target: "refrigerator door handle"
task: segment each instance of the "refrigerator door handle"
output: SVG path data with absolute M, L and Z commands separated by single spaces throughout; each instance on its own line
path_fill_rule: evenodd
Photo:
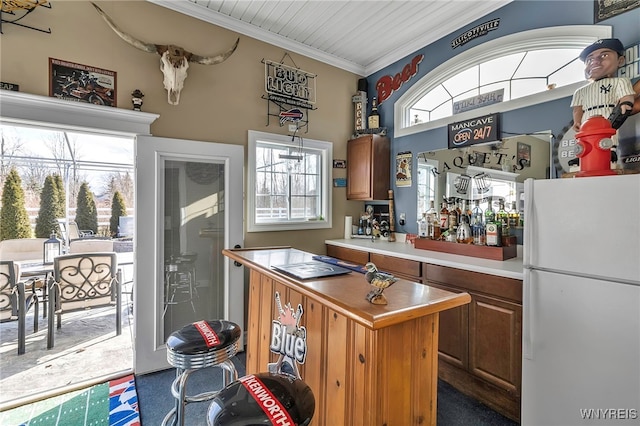
M 524 191 L 525 195 L 524 204 L 524 208 L 525 218 L 523 234 L 523 266 L 526 268 L 531 266 L 531 249 L 529 244 L 533 241 L 533 232 L 534 226 L 533 222 L 534 218 L 533 209 L 533 203 L 534 179 L 529 178 L 524 181 Z
M 531 360 L 533 359 L 533 346 L 532 327 L 531 323 L 532 319 L 532 298 L 531 269 L 525 268 L 523 272 L 523 320 L 522 343 L 523 358 Z

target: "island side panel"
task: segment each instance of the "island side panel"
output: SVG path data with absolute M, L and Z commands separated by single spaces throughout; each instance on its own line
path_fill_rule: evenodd
M 367 426 L 375 423 L 378 402 L 375 397 L 375 392 L 367 392 L 363 393 L 363 390 L 372 389 L 376 389 L 378 385 L 376 359 L 372 358 L 376 353 L 375 349 L 378 345 L 377 338 L 378 334 L 352 321 L 351 326 L 353 338 L 351 356 L 352 360 L 351 375 L 352 376 L 351 385 L 348 391 L 348 399 L 347 406 L 352 407 L 351 418 L 349 424 L 356 426 Z
M 302 323 L 306 328 L 307 336 L 307 353 L 305 364 L 301 366 L 301 374 L 304 380 L 311 388 L 315 397 L 316 407 L 316 413 L 313 420 L 313 425 L 322 425 L 327 424 L 324 412 L 319 409 L 319 407 L 326 407 L 326 384 L 323 379 L 326 372 L 326 364 L 332 361 L 330 359 L 326 359 L 323 354 L 331 351 L 331 347 L 342 343 L 336 341 L 322 332 L 326 328 L 325 323 L 328 309 L 320 303 L 310 298 L 305 297 L 303 302 L 304 312 Z
M 377 348 L 378 411 L 376 424 L 397 425 L 436 425 L 437 369 L 437 334 L 438 314 L 434 314 L 382 329 L 378 331 Z
M 303 379 L 312 389 L 317 404 L 313 424 L 330 426 L 335 424 L 370 426 L 416 425 L 435 424 L 436 418 L 438 313 L 424 316 L 377 330 L 373 330 L 323 305 L 321 300 L 305 296 L 290 287 L 252 269 L 250 283 L 250 302 L 247 359 L 247 373 L 267 371 L 267 364 L 278 358 L 269 351 L 272 321 L 278 318 L 274 292 L 279 291 L 283 305 L 289 303 L 295 309 L 300 302 L 305 310 L 300 323 L 307 329 L 307 357 L 300 370 Z
M 268 371 L 268 363 L 275 362 L 276 356 L 270 352 L 271 327 L 273 319 L 278 319 L 272 315 L 275 313 L 275 284 L 273 280 L 266 276 L 254 270 L 251 270 L 250 279 L 249 311 L 248 320 L 249 327 L 248 331 L 247 342 L 246 370 L 247 374 L 252 374 Z

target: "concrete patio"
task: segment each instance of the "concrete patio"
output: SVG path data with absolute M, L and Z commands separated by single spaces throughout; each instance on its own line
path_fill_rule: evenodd
M 115 330 L 115 309 L 111 307 L 100 307 L 87 310 L 64 313 L 62 317 L 62 328 L 55 331 L 55 347 L 47 350 L 47 318 L 42 318 L 42 305 L 40 308 L 38 333 L 33 333 L 33 309 L 28 313 L 26 324 L 26 354 L 17 355 L 17 321 L 0 323 L 0 411 L 74 389 L 81 388 L 132 372 L 133 360 L 132 344 L 133 340 L 133 320 L 130 288 L 123 288 L 122 303 L 122 334 L 117 336 Z

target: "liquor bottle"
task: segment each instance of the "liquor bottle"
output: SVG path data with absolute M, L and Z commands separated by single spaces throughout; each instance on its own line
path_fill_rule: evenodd
M 456 242 L 466 244 L 471 244 L 474 240 L 469 222 L 469 216 L 463 213 L 461 214 L 456 232 Z
M 502 236 L 510 236 L 509 229 L 509 218 L 508 214 L 505 209 L 504 201 L 500 199 L 499 204 L 499 209 L 496 215 L 496 222 L 500 222 L 502 229 Z
M 464 219 L 466 223 L 471 224 L 471 220 L 472 212 L 470 208 L 469 209 L 469 204 L 468 200 L 464 200 L 462 210 L 461 208 L 460 217 L 460 221 L 461 223 Z
M 428 225 L 427 234 L 427 238 L 433 239 L 437 239 L 440 234 L 440 229 L 438 217 L 438 213 L 435 209 L 434 204 L 434 200 L 430 200 L 430 207 L 426 213 L 427 227 Z
M 491 222 L 486 222 L 485 228 L 486 232 L 486 246 L 502 246 L 502 234 L 501 230 L 502 230 L 501 222 L 496 220 Z
M 449 212 L 447 208 L 446 202 L 442 202 L 444 203 L 441 203 L 440 220 L 440 230 L 441 234 L 442 234 L 449 229 Z
M 428 213 L 424 212 L 422 213 L 422 217 L 418 222 L 418 237 L 421 238 L 427 238 L 428 236 L 428 227 L 427 214 Z
M 459 212 L 456 208 L 456 207 L 454 203 L 450 203 L 448 207 L 449 216 L 448 225 L 448 229 L 455 231 L 457 229 L 459 218 Z
M 377 98 L 373 96 L 372 105 L 372 110 L 369 116 L 368 117 L 368 125 L 369 129 L 376 129 L 380 127 L 380 118 L 379 113 L 377 107 Z
M 484 220 L 485 226 L 489 223 L 494 221 L 495 219 L 495 212 L 493 209 L 492 205 L 493 201 L 492 197 L 489 197 L 488 206 L 484 213 Z
M 475 245 L 485 245 L 485 233 L 483 219 L 483 212 L 479 204 L 479 200 L 475 200 L 475 204 L 471 214 L 471 227 Z
M 520 215 L 516 207 L 516 203 L 517 202 L 513 201 L 511 206 L 511 210 L 508 212 L 509 216 L 509 225 L 510 229 L 512 229 L 520 226 Z

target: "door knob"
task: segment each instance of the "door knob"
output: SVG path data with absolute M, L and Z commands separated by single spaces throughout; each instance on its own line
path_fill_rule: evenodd
M 243 266 L 242 265 L 242 264 L 236 261 L 234 261 L 234 266 L 239 267 Z M 237 243 L 234 247 L 234 249 L 238 249 L 242 247 L 238 244 Z

